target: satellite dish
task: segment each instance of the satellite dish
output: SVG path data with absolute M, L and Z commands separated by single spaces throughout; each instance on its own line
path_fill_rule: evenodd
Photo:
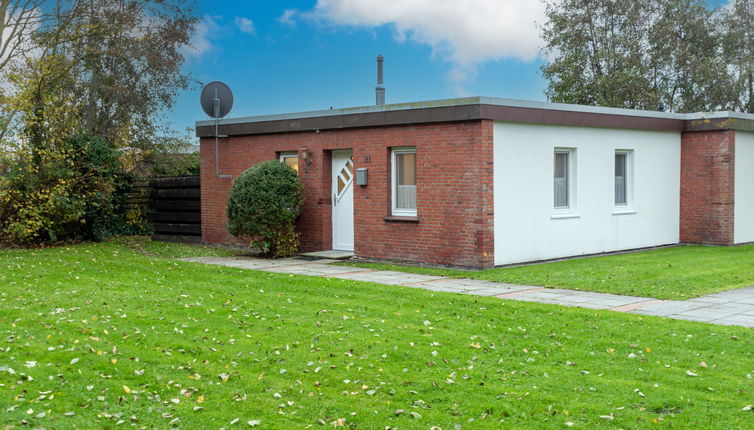
M 225 117 L 230 111 L 233 105 L 233 96 L 229 87 L 225 84 L 217 80 L 206 85 L 203 89 L 201 94 L 200 101 L 203 111 L 210 117 L 217 119 Z
M 217 80 L 206 85 L 203 89 L 200 97 L 200 101 L 203 111 L 209 116 L 214 118 L 215 140 L 216 153 L 215 156 L 216 177 L 221 178 L 231 178 L 231 175 L 221 175 L 219 166 L 220 164 L 220 159 L 218 125 L 219 119 L 225 117 L 231 110 L 233 103 L 233 96 L 229 87 L 225 84 Z

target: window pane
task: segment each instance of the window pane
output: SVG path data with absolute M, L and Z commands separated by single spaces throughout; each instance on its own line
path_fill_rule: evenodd
M 615 158 L 615 176 L 625 176 L 626 168 L 626 159 L 627 153 L 616 153 Z
M 615 205 L 623 205 L 627 204 L 627 186 L 626 182 L 627 158 L 627 153 L 616 153 L 615 156 Z
M 569 207 L 569 201 L 568 190 L 569 186 L 568 179 L 568 153 L 564 152 L 556 152 L 554 156 L 554 208 L 565 208 Z
M 396 155 L 397 173 L 398 185 L 416 185 L 416 154 L 412 153 L 400 153 Z
M 560 152 L 556 152 L 554 162 L 554 177 L 559 178 L 567 178 L 568 160 L 568 153 Z
M 401 209 L 416 209 L 416 185 L 398 185 L 396 192 L 396 208 Z
M 403 153 L 399 152 L 395 154 L 395 179 L 396 183 L 393 185 L 395 188 L 395 209 L 416 210 L 416 153 Z
M 337 181 L 338 191 L 337 189 L 337 194 L 339 197 L 342 193 L 346 185 L 342 178 L 343 177 L 338 176 Z
M 283 159 L 285 164 L 289 166 L 297 172 L 298 172 L 298 157 L 290 156 L 285 156 Z

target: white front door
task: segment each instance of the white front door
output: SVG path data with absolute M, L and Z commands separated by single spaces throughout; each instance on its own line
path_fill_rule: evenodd
M 352 150 L 338 150 L 332 152 L 332 218 L 333 250 L 354 251 L 354 219 L 353 196 L 353 186 L 355 170 L 353 166 L 352 154 Z

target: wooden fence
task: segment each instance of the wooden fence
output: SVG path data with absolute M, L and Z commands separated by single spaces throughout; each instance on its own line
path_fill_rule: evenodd
M 159 177 L 151 179 L 149 183 L 150 193 L 149 216 L 153 229 L 153 239 L 160 240 L 190 242 L 201 242 L 201 219 L 200 180 L 199 176 L 176 176 L 174 177 Z
M 127 211 L 135 210 L 140 214 L 145 214 L 149 212 L 150 194 L 150 187 L 148 182 L 144 181 L 133 182 L 131 189 L 127 196 L 124 206 Z

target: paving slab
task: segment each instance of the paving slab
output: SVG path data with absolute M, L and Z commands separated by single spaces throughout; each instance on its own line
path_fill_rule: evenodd
M 716 293 L 706 296 L 707 297 L 714 297 L 729 298 L 733 301 L 739 299 L 754 298 L 754 287 L 747 287 L 743 288 Z
M 509 293 L 514 292 L 507 288 L 503 287 L 490 287 L 488 288 L 471 290 L 467 290 L 462 293 L 469 295 L 484 296 L 498 296 Z
M 703 296 L 705 297 L 693 298 L 685 301 L 690 302 L 698 302 L 704 304 L 721 304 L 734 302 L 732 298 L 723 297 Z
M 335 278 L 360 281 L 380 283 L 391 285 L 399 285 L 424 282 L 442 279 L 444 277 L 426 275 L 408 274 L 403 272 L 387 271 L 367 271 L 369 272 L 347 273 L 340 275 L 336 275 L 330 276 Z
M 301 254 L 301 256 L 306 257 L 325 258 L 338 260 L 349 259 L 354 256 L 354 252 L 352 251 L 326 250 L 328 251 L 321 251 L 305 253 Z
M 331 277 L 334 275 L 349 273 L 364 272 L 372 271 L 370 269 L 330 265 L 326 264 L 304 264 L 302 265 L 285 265 L 276 267 L 259 269 L 270 272 L 294 274 L 313 276 L 327 276 Z
M 194 258 L 182 258 L 181 261 L 196 262 L 206 264 L 245 269 L 251 269 L 256 270 L 266 268 L 289 266 L 305 264 L 302 260 L 289 259 L 269 260 L 250 257 L 196 257 Z
M 655 304 L 649 305 L 635 311 L 635 313 L 639 313 L 648 315 L 663 316 L 668 316 L 690 310 L 700 308 L 706 306 L 702 303 L 696 302 L 672 301 L 668 301 Z
M 704 317 L 698 316 L 694 316 L 675 314 L 667 317 L 669 318 L 683 320 L 693 321 L 698 322 L 710 322 L 715 318 Z
M 740 314 L 712 320 L 708 322 L 729 325 L 741 325 L 754 328 L 754 315 L 747 315 Z
M 678 316 L 685 317 L 698 318 L 701 320 L 706 320 L 719 319 L 728 317 L 738 314 L 734 312 L 726 312 L 716 311 L 705 307 L 703 308 L 698 308 L 680 312 L 670 315 L 672 317 Z
M 330 253 L 316 253 L 308 255 L 318 260 L 295 258 L 271 260 L 248 257 L 200 257 L 179 259 L 184 261 L 271 272 L 335 278 L 356 281 L 362 281 L 424 289 L 430 291 L 494 297 L 505 299 L 584 308 L 616 311 L 725 325 L 734 325 L 754 328 L 754 286 L 718 293 L 683 301 L 663 301 L 651 298 L 572 290 L 502 283 L 464 278 L 460 279 L 392 271 L 380 271 L 356 267 L 332 265 L 337 255 Z

